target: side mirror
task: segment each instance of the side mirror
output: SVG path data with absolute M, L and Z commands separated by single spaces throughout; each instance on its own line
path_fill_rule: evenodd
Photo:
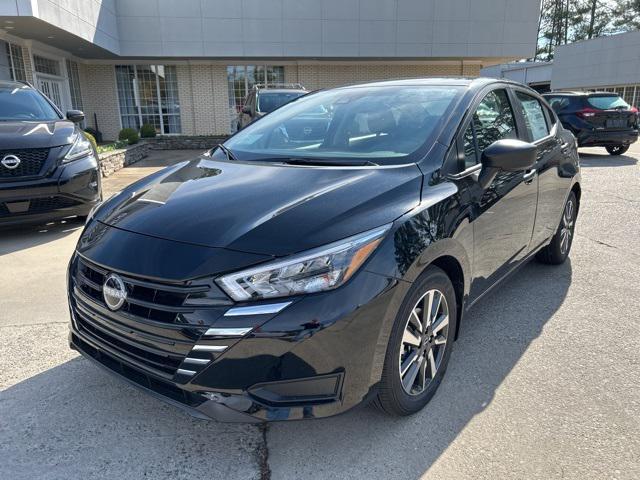
M 482 188 L 487 188 L 491 183 L 500 170 L 511 172 L 525 171 L 531 169 L 534 165 L 537 159 L 537 147 L 530 143 L 512 139 L 503 139 L 495 142 L 490 145 L 483 151 L 481 160 L 482 168 L 479 178 L 479 182 Z
M 68 110 L 66 115 L 67 119 L 75 123 L 79 123 L 83 121 L 84 121 L 85 117 L 84 113 L 82 111 L 76 110 L 70 110 L 69 112 Z
M 252 112 L 250 107 L 246 106 L 245 105 L 242 109 L 242 113 L 244 114 L 251 115 Z

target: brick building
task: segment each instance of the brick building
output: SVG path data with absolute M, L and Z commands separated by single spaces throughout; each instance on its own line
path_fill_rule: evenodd
M 143 123 L 152 123 L 160 134 L 206 135 L 228 133 L 249 89 L 257 83 L 300 83 L 311 90 L 359 82 L 397 78 L 436 76 L 477 76 L 482 67 L 532 55 L 534 48 L 540 0 L 81 0 L 0 0 L 0 77 L 28 81 L 40 89 L 65 111 L 74 107 L 85 112 L 88 126 L 97 126 L 107 140 L 115 138 L 121 127 L 138 127 Z

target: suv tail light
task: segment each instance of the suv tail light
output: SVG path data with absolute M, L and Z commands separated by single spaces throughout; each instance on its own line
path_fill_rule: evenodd
M 583 118 L 591 118 L 595 116 L 597 112 L 595 109 L 587 108 L 585 108 L 575 113 L 579 116 Z

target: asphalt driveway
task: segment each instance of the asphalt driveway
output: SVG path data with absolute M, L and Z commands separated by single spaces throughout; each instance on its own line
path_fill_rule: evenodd
M 555 268 L 531 263 L 475 307 L 466 319 L 452 357 L 446 379 L 427 409 L 407 419 L 391 419 L 366 406 L 332 419 L 272 424 L 266 428 L 195 420 L 109 376 L 68 349 L 65 268 L 82 226 L 74 220 L 0 232 L 0 478 L 118 478 L 185 478 L 258 479 L 355 478 L 452 479 L 515 478 L 640 479 L 640 145 L 635 145 L 627 155 L 615 158 L 598 149 L 583 150 L 583 200 L 570 262 Z M 112 191 L 171 160 L 171 154 L 162 160 L 150 159 L 109 177 L 104 186 Z

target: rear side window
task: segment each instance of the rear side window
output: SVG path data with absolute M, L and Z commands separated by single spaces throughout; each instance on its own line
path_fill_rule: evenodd
M 525 124 L 532 140 L 536 141 L 549 135 L 549 129 L 546 121 L 541 103 L 535 98 L 520 91 L 516 91 L 516 96 L 523 116 L 525 120 Z
M 553 110 L 557 112 L 564 109 L 568 107 L 570 103 L 569 99 L 566 97 L 545 97 L 547 101 Z
M 464 135 L 464 152 L 465 156 L 463 169 L 469 168 L 479 162 L 483 150 L 496 141 L 507 138 L 517 138 L 515 119 L 505 90 L 496 90 L 487 94 L 478 106 Z
M 612 95 L 610 96 L 592 96 L 587 98 L 587 101 L 591 107 L 598 109 L 604 110 L 620 108 L 624 108 L 627 109 L 631 107 L 620 97 L 616 95 Z

